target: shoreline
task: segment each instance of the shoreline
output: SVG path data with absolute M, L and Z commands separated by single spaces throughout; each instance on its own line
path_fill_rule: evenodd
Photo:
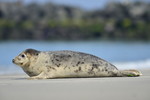
M 139 70 L 141 71 L 143 75 L 139 77 L 113 77 L 93 78 L 69 78 L 55 79 L 35 80 L 27 80 L 28 76 L 25 74 L 2 75 L 0 75 L 0 100 L 35 100 L 33 99 L 40 100 L 60 100 L 58 99 L 67 100 L 101 100 L 99 99 L 106 100 L 150 100 L 150 94 L 149 96 L 150 90 L 150 69 L 146 69 L 148 70 Z

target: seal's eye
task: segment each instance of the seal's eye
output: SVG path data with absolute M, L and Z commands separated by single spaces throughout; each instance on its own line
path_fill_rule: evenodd
M 23 58 L 26 56 L 23 54 L 20 56 Z

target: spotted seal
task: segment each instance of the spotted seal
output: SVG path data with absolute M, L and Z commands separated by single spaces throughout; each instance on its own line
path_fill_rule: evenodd
M 135 70 L 119 70 L 112 64 L 98 57 L 93 55 L 80 52 L 64 50 L 65 51 L 40 51 L 33 49 L 27 49 L 24 51 L 12 60 L 13 63 L 20 66 L 24 71 L 26 73 L 30 76 L 31 79 L 43 79 L 60 78 L 87 77 L 121 77 L 136 76 L 140 76 L 141 74 L 139 71 Z

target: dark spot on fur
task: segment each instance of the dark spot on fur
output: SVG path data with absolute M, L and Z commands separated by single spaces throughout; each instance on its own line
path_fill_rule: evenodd
M 94 74 L 94 71 L 89 71 L 88 74 Z
M 59 59 L 56 59 L 56 61 L 59 61 Z
M 91 71 L 95 70 L 94 69 L 94 67 L 92 67 Z
M 80 63 L 80 62 L 79 60 L 76 65 L 77 67 Z
M 71 55 L 65 54 L 54 54 L 53 57 L 54 57 L 56 61 L 68 61 L 70 59 Z
M 103 62 L 101 61 L 97 61 L 101 64 L 103 64 Z
M 57 67 L 60 67 L 61 64 L 56 64 Z
M 60 67 L 60 65 L 55 65 L 58 67 Z
M 54 60 L 52 60 L 52 63 L 54 63 Z
M 93 72 L 94 68 L 93 66 L 92 68 L 88 70 L 88 74 L 95 74 L 94 70 Z
M 84 62 L 81 62 L 81 64 L 84 64 Z
M 51 60 L 54 67 L 55 66 L 60 67 L 61 63 L 60 59 L 56 58 L 58 59 L 54 58 L 56 59 Z
M 45 63 L 48 63 L 48 61 L 45 61 Z
M 77 66 L 80 64 L 84 64 L 84 62 L 82 62 L 78 61 L 76 65 Z
M 45 67 L 47 67 L 47 71 L 50 72 L 52 70 L 57 70 L 55 68 L 48 65 Z
M 25 52 L 26 55 L 27 53 L 31 55 L 37 56 L 37 55 L 41 52 L 34 49 L 26 49 Z
M 68 55 L 68 57 L 71 57 L 71 55 Z
M 97 64 L 92 64 L 93 67 L 97 69 L 99 69 L 97 68 L 101 65 Z
M 51 67 L 52 70 L 57 70 L 53 67 Z
M 66 69 L 68 67 L 66 66 L 63 68 Z
M 81 67 L 79 67 L 79 71 L 81 71 Z
M 78 68 L 78 69 L 73 72 L 77 73 L 81 71 L 81 67 Z

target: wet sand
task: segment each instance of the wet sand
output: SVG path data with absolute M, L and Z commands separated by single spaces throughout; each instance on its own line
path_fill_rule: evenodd
M 37 80 L 29 80 L 25 79 L 29 76 L 25 75 L 0 75 L 0 100 L 150 100 L 150 70 L 146 69 L 148 70 L 141 70 L 143 76 L 137 77 L 119 77 L 99 78 L 77 78 L 57 79 Z

